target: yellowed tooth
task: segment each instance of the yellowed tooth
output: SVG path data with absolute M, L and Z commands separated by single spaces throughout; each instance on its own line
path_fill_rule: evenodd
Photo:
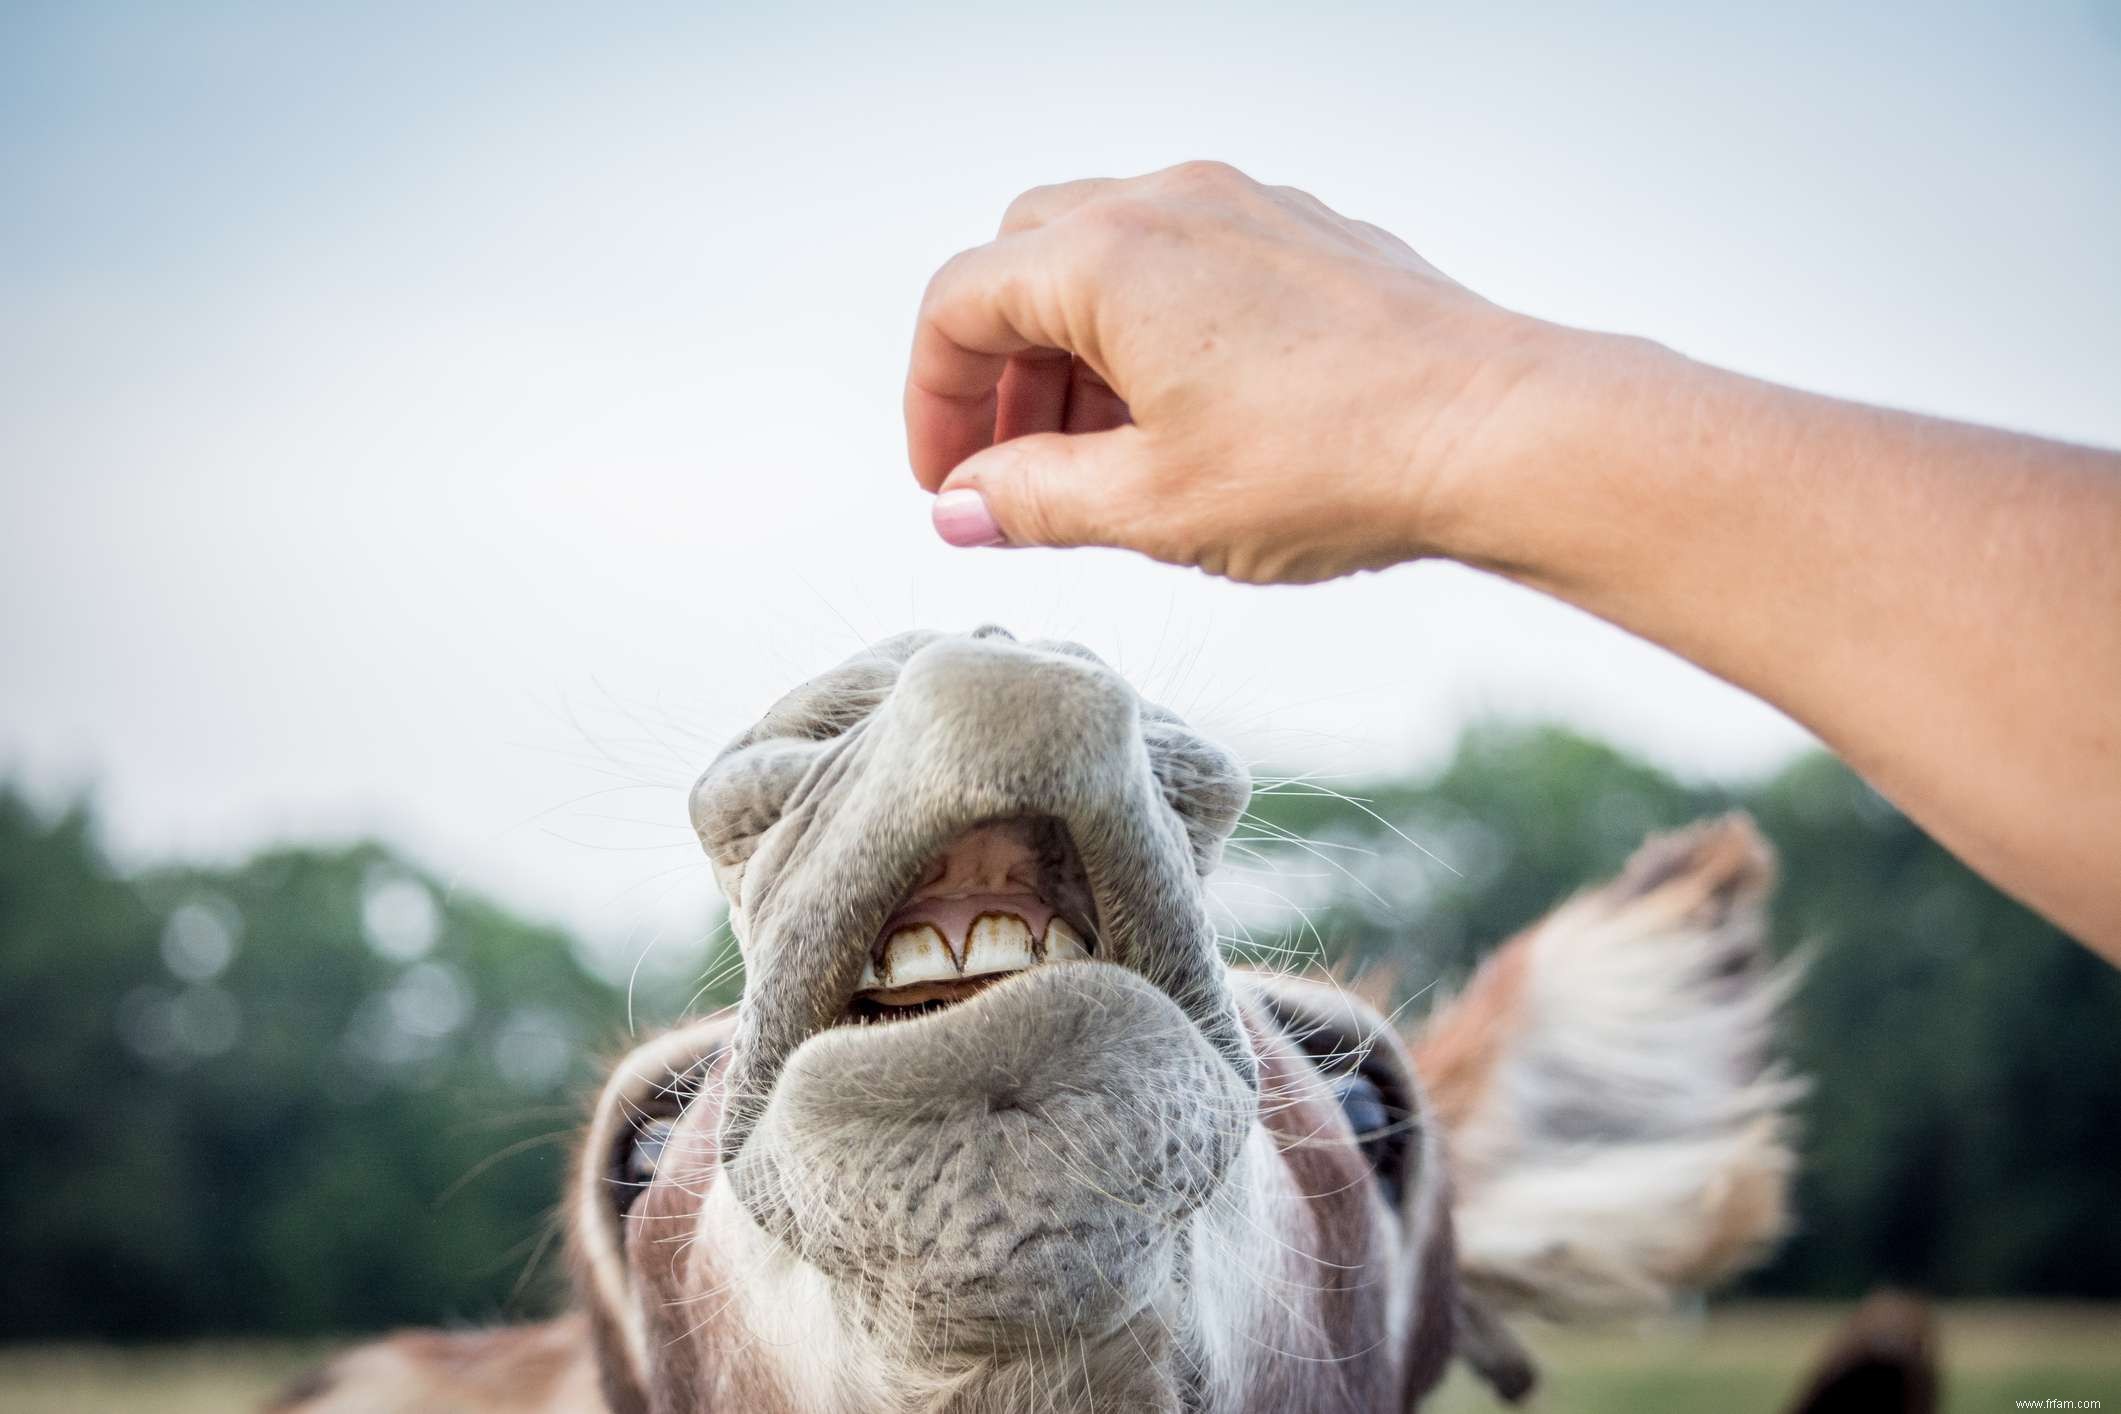
M 964 972 L 967 977 L 1020 970 L 1036 963 L 1031 928 L 1022 918 L 1013 915 L 988 913 L 979 916 L 972 925 L 967 943 Z
M 918 924 L 893 932 L 884 949 L 881 967 L 865 970 L 861 986 L 865 989 L 880 986 L 896 987 L 955 978 L 960 975 L 960 970 L 940 930 L 930 924 Z
M 1091 954 L 1078 933 L 1060 917 L 1056 916 L 1049 921 L 1044 938 L 1044 952 L 1048 961 L 1055 961 L 1088 958 Z

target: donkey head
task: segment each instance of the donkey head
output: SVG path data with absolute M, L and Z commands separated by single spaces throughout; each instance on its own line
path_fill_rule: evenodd
M 989 629 L 889 639 L 788 695 L 713 762 L 693 792 L 693 819 L 727 897 L 748 972 L 742 1005 L 644 1045 L 619 1065 L 600 1098 L 570 1201 L 570 1224 L 606 1402 L 616 1411 L 989 1409 L 1404 1410 L 1419 1402 L 1455 1349 L 1509 1394 L 1530 1384 L 1530 1368 L 1499 1318 L 1521 1307 L 1567 1316 L 1639 1306 L 1733 1269 L 1780 1229 L 1787 1162 L 1781 1111 L 1793 1091 L 1774 1071 L 1766 1035 L 1782 982 L 1763 964 L 1758 913 L 1770 866 L 1748 826 L 1726 821 L 1651 846 L 1614 885 L 1578 899 L 1498 954 L 1408 1048 L 1372 1008 L 1332 984 L 1227 969 L 1218 953 L 1203 885 L 1249 795 L 1238 764 L 1076 645 L 1019 642 Z

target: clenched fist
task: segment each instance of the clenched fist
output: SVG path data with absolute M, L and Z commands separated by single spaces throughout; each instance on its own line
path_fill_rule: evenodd
M 933 277 L 922 305 L 904 398 L 911 459 L 944 537 L 960 544 L 1111 545 L 1247 582 L 1308 582 L 1450 550 L 1453 490 L 1501 452 L 1497 409 L 1534 363 L 1527 346 L 1563 332 L 1496 307 L 1449 280 L 1398 239 L 1291 188 L 1264 186 L 1221 164 L 1194 163 L 1133 180 L 1087 180 L 1031 190 L 1010 205 L 995 241 L 956 256 Z

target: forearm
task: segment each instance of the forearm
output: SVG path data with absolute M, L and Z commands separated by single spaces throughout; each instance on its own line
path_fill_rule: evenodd
M 1677 652 L 1789 712 L 1977 870 L 2121 962 L 2121 456 L 1820 398 L 1703 367 L 1646 342 L 1553 330 L 1536 363 L 1498 404 L 1479 462 L 1487 472 L 1457 485 L 1441 532 L 1447 552 L 1558 596 Z

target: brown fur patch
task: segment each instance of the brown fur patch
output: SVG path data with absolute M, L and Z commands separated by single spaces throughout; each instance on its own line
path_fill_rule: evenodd
M 1504 945 L 1481 965 L 1462 993 L 1438 1009 L 1413 1043 L 1413 1065 L 1426 1087 L 1435 1120 L 1449 1133 L 1461 1129 L 1483 1100 L 1495 1070 L 1521 1022 L 1521 1004 L 1531 957 L 1529 929 Z
M 1842 1327 L 1818 1361 L 1804 1391 L 1790 1407 L 1791 1414 L 1931 1414 L 1937 1407 L 1939 1382 L 1933 1325 L 1927 1305 L 1911 1296 L 1883 1290 L 1868 1297 Z
M 1619 876 L 1602 890 L 1617 902 L 1663 894 L 1662 910 L 1674 917 L 1688 917 L 1703 927 L 1719 925 L 1736 905 L 1759 898 L 1772 886 L 1776 874 L 1772 855 L 1750 818 L 1734 813 L 1650 839 L 1632 855 Z

